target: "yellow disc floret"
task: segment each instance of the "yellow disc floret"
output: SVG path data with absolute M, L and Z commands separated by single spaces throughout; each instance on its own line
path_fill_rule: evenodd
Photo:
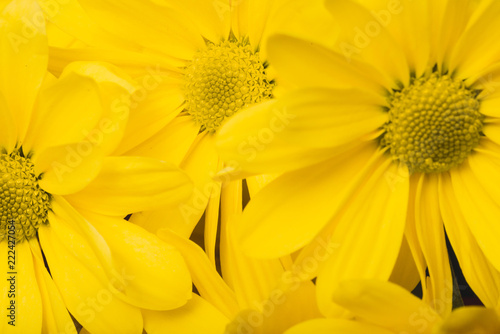
M 462 163 L 477 145 L 480 139 L 484 116 L 479 111 L 479 101 L 475 98 L 475 94 L 464 86 L 462 82 L 454 81 L 450 76 L 434 73 L 429 76 L 414 80 L 412 84 L 401 91 L 393 94 L 390 99 L 389 122 L 385 124 L 385 134 L 382 140 L 382 145 L 389 147 L 390 151 L 394 158 L 406 164 L 411 172 L 443 172 Z
M 42 224 L 48 224 L 47 216 L 50 205 L 50 198 L 48 194 L 41 189 L 38 184 L 38 180 L 34 172 L 34 167 L 32 163 L 29 159 L 22 156 L 17 152 L 9 154 L 0 154 L 0 172 L 1 204 L 0 237 L 0 241 L 6 239 L 8 235 L 16 238 L 17 243 L 35 236 L 38 228 Z
M 247 42 L 225 41 L 218 44 L 210 44 L 204 49 L 197 52 L 190 64 L 186 69 L 185 76 L 186 80 L 185 91 L 188 112 L 200 126 L 202 131 L 214 132 L 226 117 L 229 117 L 242 108 L 259 102 L 271 97 L 272 85 L 267 78 L 264 66 L 259 57 L 258 51 L 254 51 Z

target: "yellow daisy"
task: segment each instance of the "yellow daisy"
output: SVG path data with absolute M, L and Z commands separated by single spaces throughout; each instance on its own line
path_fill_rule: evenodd
M 443 318 L 431 307 L 407 291 L 392 283 L 380 281 L 343 281 L 333 296 L 333 300 L 351 312 L 352 319 L 316 319 L 301 323 L 288 330 L 284 334 L 294 334 L 311 333 L 326 334 L 338 332 L 357 334 L 373 333 L 380 334 L 439 334 L 500 333 L 500 315 L 498 307 L 494 308 L 489 308 L 474 306 L 467 306 L 456 309 L 448 316 Z M 442 300 L 437 300 L 444 305 L 446 302 Z
M 130 94 L 135 88 L 129 81 L 122 78 L 115 68 L 98 63 L 76 63 L 69 66 L 58 79 L 47 72 L 48 50 L 43 14 L 35 1 L 17 0 L 0 4 L 0 184 L 1 191 L 0 249 L 4 271 L 0 290 L 3 313 L 0 329 L 1 333 L 76 333 L 71 315 L 93 333 L 141 333 L 143 326 L 142 309 L 163 310 L 176 308 L 185 304 L 191 295 L 191 278 L 185 263 L 178 251 L 148 232 L 122 219 L 126 214 L 179 202 L 190 195 L 193 187 L 187 176 L 176 167 L 154 159 L 128 156 L 110 156 L 122 138 L 127 120 Z
M 269 60 L 276 67 L 279 83 L 295 88 L 278 98 L 234 115 L 219 131 L 217 143 L 223 161 L 237 160 L 241 175 L 268 173 L 283 173 L 255 197 L 246 208 L 236 234 L 243 250 L 248 254 L 259 257 L 279 257 L 299 250 L 298 263 L 316 247 L 319 240 L 329 240 L 341 246 L 318 270 L 317 288 L 320 308 L 326 316 L 339 312 L 329 299 L 341 280 L 352 278 L 372 278 L 387 279 L 393 270 L 402 240 L 406 240 L 418 267 L 428 302 L 438 298 L 451 282 L 451 277 L 443 224 L 468 282 L 486 306 L 493 307 L 499 299 L 500 227 L 496 220 L 500 215 L 500 198 L 497 185 L 500 177 L 500 96 L 497 83 L 500 73 L 500 45 L 497 41 L 499 3 L 495 1 L 372 1 L 328 0 L 325 5 L 341 28 L 334 48 L 327 48 L 311 41 L 280 35 L 270 38 L 268 44 Z M 288 124 L 280 129 L 274 126 L 277 112 L 286 113 Z M 259 148 L 252 146 L 249 137 L 265 140 Z M 450 299 L 441 312 L 446 315 L 452 309 Z M 426 280 L 426 267 L 431 278 Z
M 126 139 L 116 152 L 156 157 L 176 163 L 192 177 L 195 183 L 195 191 L 191 198 L 182 205 L 132 216 L 130 220 L 153 231 L 163 226 L 168 226 L 188 237 L 206 209 L 206 249 L 214 260 L 221 183 L 213 180 L 215 173 L 224 166 L 215 151 L 213 143 L 214 135 L 223 121 L 245 107 L 266 101 L 273 98 L 274 76 L 268 65 L 266 48 L 262 42 L 270 33 L 284 31 L 305 37 L 313 31 L 327 31 L 320 36 L 327 41 L 330 18 L 322 10 L 321 1 L 283 0 L 276 1 L 248 0 L 132 1 L 101 1 L 81 0 L 59 5 L 58 10 L 46 8 L 46 17 L 60 29 L 77 38 L 68 48 L 51 48 L 52 61 L 51 68 L 56 72 L 69 60 L 81 59 L 110 61 L 118 65 L 142 83 L 141 91 L 132 97 L 135 106 L 127 130 Z M 255 193 L 268 179 L 264 177 L 247 179 L 250 194 Z M 305 30 L 299 21 L 311 22 L 310 28 Z M 81 17 L 85 21 L 72 22 L 71 17 Z M 65 37 L 56 43 L 67 43 Z

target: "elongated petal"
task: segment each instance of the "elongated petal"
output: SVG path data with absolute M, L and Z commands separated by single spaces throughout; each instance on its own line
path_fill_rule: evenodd
M 208 334 L 217 334 L 224 333 L 228 320 L 224 315 L 213 306 L 202 298 L 195 294 L 191 298 L 186 305 L 178 309 L 167 311 L 160 311 L 142 310 L 144 321 L 144 328 L 148 334 L 175 333 Z
M 347 62 L 343 55 L 333 51 L 323 46 L 312 43 L 308 41 L 284 35 L 277 35 L 269 38 L 267 45 L 270 61 L 277 70 L 280 81 L 287 85 L 301 87 L 325 87 L 337 89 L 355 88 L 382 93 L 391 88 L 394 84 L 376 69 L 368 64 L 358 60 Z
M 49 273 L 47 272 L 38 241 L 31 239 L 29 242 L 33 256 L 35 271 L 42 302 L 43 315 L 42 324 L 42 332 L 48 333 L 57 332 L 62 332 L 76 334 L 77 332 L 75 326 L 58 290 Z
M 144 47 L 153 51 L 184 59 L 190 59 L 195 51 L 205 45 L 202 36 L 196 28 L 185 16 L 182 12 L 163 5 L 156 1 L 148 1 L 146 6 L 143 2 L 135 1 L 124 1 L 108 0 L 104 1 L 84 0 L 79 2 L 93 19 L 110 32 L 116 35 L 122 36 L 127 40 L 137 43 Z M 106 14 L 115 13 L 112 17 Z
M 482 333 L 495 333 L 500 331 L 500 318 L 494 309 L 490 309 L 481 307 L 470 306 L 472 307 L 463 307 L 456 310 L 441 324 L 436 332 L 438 334 L 453 334 Z
M 166 126 L 157 133 L 142 143 L 125 153 L 126 155 L 139 156 L 145 156 L 167 161 L 179 166 L 189 151 L 199 133 L 199 127 L 193 121 L 192 116 L 179 116 L 174 119 Z
M 465 30 L 460 38 L 457 42 L 450 59 L 450 69 L 457 72 L 462 78 L 466 78 L 475 74 L 483 70 L 497 61 L 500 52 L 500 48 L 495 42 L 499 36 L 499 23 L 496 19 L 500 13 L 500 4 L 495 1 L 483 1 L 477 8 L 470 19 Z M 484 31 L 490 31 L 491 33 L 485 35 Z
M 234 293 L 227 285 L 217 272 L 203 250 L 193 242 L 186 238 L 182 237 L 170 230 L 163 229 L 158 232 L 159 237 L 176 247 L 184 257 L 191 272 L 193 281 L 201 296 L 215 307 L 228 318 L 232 318 L 236 314 L 239 309 Z
M 353 334 L 364 334 L 368 333 L 377 334 L 391 334 L 392 332 L 379 327 L 349 320 L 337 319 L 314 319 L 299 324 L 286 331 L 284 334 L 301 334 L 305 333 L 328 334 L 334 333 Z
M 399 82 L 406 86 L 409 82 L 410 76 L 410 70 L 404 53 L 402 48 L 389 33 L 386 28 L 376 21 L 367 8 L 352 0 L 327 0 L 326 6 L 340 26 L 340 32 L 336 48 L 336 50 L 345 57 L 346 62 L 350 62 L 353 59 L 360 59 L 380 70 L 385 75 L 394 82 Z
M 416 194 L 415 211 L 415 219 L 417 235 L 427 264 L 430 277 L 427 282 L 430 290 L 427 302 L 428 301 L 438 314 L 445 317 L 451 312 L 452 304 L 453 288 L 450 265 L 445 238 L 444 229 L 440 212 L 439 202 L 438 183 L 439 177 L 435 174 L 422 174 L 420 178 Z
M 357 318 L 382 327 L 398 333 L 404 332 L 415 333 L 432 333 L 433 326 L 438 323 L 441 319 L 438 314 L 422 301 L 401 287 L 389 282 L 374 280 L 353 280 L 341 283 L 333 296 L 333 300 L 347 309 L 354 314 Z
M 292 92 L 278 100 L 262 104 L 236 114 L 220 129 L 217 139 L 217 146 L 223 160 L 227 162 L 235 161 L 236 167 L 243 172 L 262 173 L 282 172 L 299 168 L 325 160 L 336 153 L 335 149 L 341 149 L 343 145 L 351 144 L 376 131 L 387 120 L 387 115 L 381 108 L 382 98 L 375 95 L 364 94 L 357 90 L 305 89 Z
M 0 331 L 3 333 L 40 333 L 42 329 L 42 301 L 40 291 L 37 283 L 34 263 L 30 247 L 27 241 L 19 242 L 15 245 L 11 242 L 5 240 L 0 243 L 0 252 L 5 258 L 2 266 L 5 277 L 2 281 L 0 288 L 1 293 L 0 302 L 2 306 L 4 315 L 3 319 L 0 323 Z
M 390 281 L 401 286 L 405 288 L 409 291 L 413 291 L 419 282 L 420 278 L 419 272 L 414 259 L 406 237 L 403 240 L 398 258 L 393 271 L 390 278 Z
M 0 52 L 2 56 L 0 62 L 1 73 L 0 78 L 0 91 L 4 96 L 9 110 L 15 115 L 18 131 L 18 139 L 22 141 L 26 133 L 38 92 L 47 69 L 48 55 L 47 41 L 43 14 L 37 2 L 28 0 L 17 0 L 11 2 L 3 8 L 0 25 Z
M 191 296 L 192 285 L 190 275 L 184 260 L 175 248 L 159 239 L 154 235 L 135 225 L 119 218 L 107 217 L 86 212 L 82 212 L 102 236 L 110 248 L 114 266 L 126 280 L 120 292 L 125 300 L 138 307 L 147 309 L 158 310 L 172 309 L 184 305 Z
M 461 269 L 468 283 L 475 293 L 486 307 L 495 307 L 498 301 L 500 281 L 500 274 L 485 257 L 477 242 L 472 234 L 462 213 L 453 188 L 449 175 L 443 175 L 440 180 L 440 206 L 447 233 L 454 251 L 457 256 Z
M 212 134 L 204 133 L 197 136 L 197 137 L 184 158 L 180 166 L 191 178 L 195 186 L 194 190 L 189 197 L 177 205 L 164 208 L 143 214 L 133 215 L 131 221 L 154 233 L 161 228 L 169 228 L 186 237 L 190 236 L 194 228 L 203 214 L 206 208 L 214 187 L 218 187 L 218 182 L 213 179 L 220 159 L 215 151 Z
M 488 187 L 485 187 L 471 167 L 468 162 L 464 162 L 460 167 L 450 171 L 453 188 L 465 219 L 471 231 L 485 255 L 496 269 L 500 271 L 500 246 L 497 241 L 500 234 L 500 228 L 495 218 L 500 214 L 500 207 L 495 198 L 488 191 Z M 495 161 L 495 158 L 491 157 L 491 162 Z M 488 164 L 483 167 L 489 168 Z M 476 166 L 481 168 L 481 165 Z
M 177 204 L 191 194 L 192 186 L 188 177 L 179 169 L 165 162 L 151 158 L 131 157 L 108 157 L 104 161 L 100 174 L 83 190 L 75 194 L 67 196 L 68 200 L 77 206 L 98 213 L 124 217 L 128 214 L 140 211 L 154 209 L 164 206 Z
M 242 309 L 255 307 L 255 304 L 267 299 L 272 290 L 276 287 L 283 272 L 279 259 L 260 259 L 250 258 L 242 252 L 237 241 L 233 238 L 235 229 L 241 216 L 242 208 L 242 189 L 241 180 L 237 180 L 225 185 L 222 190 L 221 207 L 221 225 L 220 248 L 220 255 L 222 275 L 235 292 L 238 303 Z
M 342 155 L 339 159 L 333 159 L 324 163 L 289 173 L 279 177 L 258 193 L 246 207 L 242 218 L 237 227 L 236 233 L 243 251 L 251 256 L 266 257 L 278 257 L 289 254 L 310 242 L 315 236 L 343 206 L 359 184 L 370 168 L 376 158 L 380 159 L 381 152 L 377 152 L 376 146 L 370 144 Z M 317 194 L 328 194 L 323 196 Z
M 8 152 L 11 152 L 14 148 L 16 144 L 17 140 L 17 126 L 15 122 L 13 113 L 10 111 L 3 93 L 0 92 L 0 147 L 4 149 Z
M 118 331 L 122 333 L 142 333 L 142 319 L 139 309 L 127 304 L 117 297 L 117 289 L 122 283 L 123 278 L 118 275 L 110 279 L 103 269 L 102 262 L 91 249 L 88 240 L 77 233 L 68 228 L 69 221 L 65 221 L 55 216 L 50 216 L 51 226 L 41 226 L 39 230 L 39 237 L 45 256 L 50 267 L 52 277 L 60 292 L 66 306 L 79 323 L 92 332 L 103 332 Z
M 344 213 L 335 218 L 332 223 L 336 225 L 331 237 L 331 242 L 340 245 L 322 265 L 318 274 L 317 286 L 318 304 L 324 315 L 338 315 L 341 311 L 337 305 L 331 302 L 331 296 L 341 282 L 350 279 L 375 279 L 388 280 L 394 268 L 402 242 L 406 219 L 409 191 L 409 179 L 406 167 L 395 164 L 386 157 L 382 157 L 376 162 L 371 175 L 367 178 L 355 197 L 351 199 L 349 204 Z

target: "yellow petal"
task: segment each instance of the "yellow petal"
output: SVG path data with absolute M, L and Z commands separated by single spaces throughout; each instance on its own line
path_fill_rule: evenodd
M 91 332 L 111 332 L 116 331 L 122 333 L 142 333 L 142 318 L 140 310 L 124 302 L 117 295 L 117 288 L 120 278 L 116 277 L 109 279 L 103 279 L 106 275 L 99 263 L 101 263 L 93 252 L 88 252 L 89 248 L 85 241 L 77 234 L 66 234 L 58 229 L 63 228 L 62 222 L 52 217 L 50 226 L 42 225 L 38 232 L 44 254 L 50 267 L 52 277 L 60 292 L 65 304 L 76 320 Z
M 451 272 L 444 231 L 439 207 L 438 174 L 422 174 L 420 178 L 417 190 L 415 202 L 415 219 L 417 235 L 427 264 L 430 278 L 426 281 L 430 286 L 430 292 L 427 300 L 437 313 L 444 317 L 450 313 L 452 308 L 453 288 Z
M 342 209 L 345 202 L 354 191 L 373 164 L 373 160 L 380 159 L 381 152 L 377 148 L 375 144 L 370 144 L 352 150 L 339 157 L 314 166 L 285 174 L 272 182 L 255 196 L 246 207 L 242 219 L 238 224 L 236 233 L 241 247 L 244 252 L 252 256 L 269 258 L 282 256 L 290 253 L 308 244 L 327 223 L 335 213 Z
M 481 307 L 472 306 L 468 307 L 463 307 L 456 310 L 441 324 L 435 334 L 457 334 L 480 333 L 496 333 L 500 331 L 500 318 L 494 309 L 489 309 Z
M 155 209 L 163 206 L 174 205 L 187 198 L 192 193 L 192 185 L 186 174 L 177 168 L 165 162 L 151 158 L 133 157 L 108 157 L 103 161 L 103 165 L 100 173 L 86 188 L 79 192 L 65 197 L 76 206 L 93 212 L 124 217 L 128 214 L 140 211 Z
M 453 71 L 462 78 L 466 78 L 480 72 L 497 61 L 500 49 L 496 41 L 499 37 L 497 34 L 500 28 L 497 18 L 500 13 L 500 3 L 493 1 L 483 1 L 476 10 L 469 21 L 466 28 L 461 37 L 457 42 L 450 59 L 450 70 Z M 485 30 L 492 33 L 485 34 Z
M 433 326 L 441 320 L 438 314 L 422 301 L 401 287 L 389 282 L 374 280 L 352 280 L 341 283 L 333 296 L 333 300 L 353 313 L 355 317 L 398 333 L 432 333 Z
M 205 334 L 219 334 L 224 332 L 228 319 L 219 311 L 209 303 L 194 293 L 186 305 L 178 309 L 167 311 L 159 311 L 143 310 L 144 326 L 145 331 L 149 334 L 176 333 Z
M 336 51 L 345 57 L 346 62 L 350 62 L 354 59 L 360 59 L 380 70 L 384 76 L 388 77 L 395 83 L 399 82 L 406 86 L 409 82 L 410 76 L 410 70 L 403 49 L 388 32 L 386 28 L 378 22 L 366 8 L 352 0 L 327 0 L 326 6 L 340 26 L 340 32 L 336 47 Z
M 303 334 L 307 333 L 324 334 L 338 333 L 349 334 L 364 334 L 368 333 L 375 334 L 391 334 L 392 332 L 379 327 L 349 320 L 335 319 L 314 319 L 299 324 L 286 331 L 284 334 Z
M 160 159 L 170 162 L 176 165 L 180 165 L 199 133 L 199 127 L 193 121 L 192 116 L 179 116 L 174 119 L 166 126 L 157 133 L 137 146 L 125 153 L 126 155 L 139 156 L 145 156 Z
M 103 107 L 97 84 L 91 79 L 76 73 L 71 73 L 43 91 L 40 96 L 39 107 L 30 125 L 30 129 L 26 139 L 23 144 L 29 150 L 33 150 L 38 153 L 46 148 L 78 142 L 82 141 L 85 137 L 85 132 L 94 128 L 97 124 L 103 113 Z
M 191 23 L 183 12 L 161 4 L 157 1 L 149 1 L 145 4 L 141 2 L 108 0 L 104 1 L 84 0 L 79 2 L 93 19 L 108 31 L 133 43 L 137 43 L 149 50 L 184 59 L 190 59 L 196 50 L 205 46 L 202 34 L 196 29 L 196 25 Z M 107 13 L 115 13 L 111 18 Z
M 462 213 L 453 188 L 449 175 L 442 175 L 440 181 L 440 204 L 447 235 L 460 264 L 460 267 L 469 285 L 485 306 L 490 307 L 495 307 L 498 301 L 500 294 L 499 288 L 500 284 L 500 274 L 485 257 L 477 242 L 472 234 Z
M 413 291 L 419 282 L 420 278 L 419 272 L 414 259 L 406 237 L 403 240 L 398 258 L 393 271 L 389 280 L 394 283 L 399 285 L 405 288 L 409 291 Z
M 169 78 L 164 76 L 166 74 L 151 73 L 136 79 L 140 85 L 138 89 L 132 96 L 132 100 L 130 118 L 124 133 L 126 133 L 122 142 L 118 148 L 115 154 L 122 154 L 139 145 L 148 145 L 144 142 L 155 136 L 165 136 L 165 132 L 171 131 L 168 127 L 173 127 L 172 120 L 183 110 L 185 98 L 178 80 Z
M 203 214 L 206 208 L 214 187 L 218 187 L 218 182 L 213 179 L 217 167 L 219 162 L 219 158 L 215 151 L 213 140 L 213 135 L 205 132 L 197 137 L 184 158 L 180 166 L 193 180 L 195 187 L 190 197 L 175 206 L 167 207 L 143 214 L 133 215 L 131 221 L 154 233 L 161 228 L 169 228 L 186 237 L 190 236 L 194 228 Z
M 14 119 L 14 116 L 7 105 L 5 98 L 1 92 L 0 93 L 0 147 L 6 150 L 6 152 L 11 152 L 14 148 L 16 144 L 17 140 L 17 126 Z
M 468 162 L 466 161 L 458 168 L 450 170 L 451 177 L 453 188 L 465 219 L 480 248 L 481 248 L 488 259 L 497 270 L 500 270 L 500 244 L 497 242 L 500 235 L 500 227 L 497 222 L 495 217 L 500 216 L 500 207 L 495 198 L 495 192 L 490 194 L 488 190 L 481 181 Z M 486 164 L 480 164 L 475 167 L 490 167 Z M 483 153 L 477 153 L 478 155 Z M 493 162 L 493 156 L 491 162 Z
M 129 49 L 130 48 L 138 48 L 136 44 L 125 40 L 120 34 L 114 35 L 105 30 L 91 17 L 84 11 L 77 0 L 66 0 L 64 1 L 40 1 L 40 5 L 45 15 L 46 19 L 54 24 L 62 30 L 88 45 L 103 47 L 112 47 Z
M 227 317 L 231 318 L 235 315 L 239 308 L 234 293 L 227 285 L 217 272 L 203 250 L 193 242 L 186 238 L 180 236 L 168 229 L 163 229 L 158 232 L 159 237 L 177 248 L 184 257 L 191 273 L 194 284 L 202 297 L 214 306 Z
M 204 237 L 204 247 L 208 257 L 215 267 L 216 265 L 216 252 L 218 232 L 219 220 L 219 213 L 221 198 L 221 184 L 218 184 L 213 187 L 209 200 L 205 214 Z M 218 169 L 222 167 L 222 162 L 219 162 L 219 167 Z
M 406 220 L 407 207 L 409 194 L 409 178 L 406 166 L 397 166 L 390 158 L 383 156 L 375 162 L 370 174 L 359 187 L 356 195 L 347 203 L 343 213 L 334 218 L 330 224 L 335 224 L 331 237 L 331 242 L 340 246 L 323 262 L 319 262 L 320 270 L 318 274 L 317 285 L 318 304 L 324 315 L 332 315 L 339 314 L 342 310 L 335 304 L 331 303 L 331 297 L 341 281 L 352 279 L 377 279 L 388 280 L 394 268 L 402 242 Z
M 241 179 L 227 184 L 223 184 L 221 203 L 221 223 L 220 246 L 220 256 L 222 275 L 235 292 L 240 308 L 250 308 L 255 307 L 255 304 L 267 299 L 272 290 L 276 287 L 283 272 L 279 259 L 266 260 L 250 258 L 243 253 L 234 237 L 234 231 L 240 219 L 242 208 L 242 190 Z
M 347 62 L 343 55 L 318 44 L 314 44 L 308 41 L 284 35 L 277 35 L 269 38 L 267 45 L 270 61 L 273 67 L 277 69 L 280 82 L 288 85 L 300 87 L 326 87 L 336 89 L 356 88 L 366 91 L 371 91 L 384 94 L 384 89 L 390 89 L 393 83 L 385 77 L 373 67 L 363 62 L 354 59 L 350 62 Z
M 381 109 L 382 97 L 363 93 L 357 90 L 304 89 L 299 91 L 294 91 L 278 100 L 258 105 L 236 114 L 219 130 L 217 137 L 217 146 L 222 158 L 230 165 L 233 159 L 238 170 L 257 174 L 288 171 L 322 161 L 333 155 L 345 145 L 351 144 L 376 131 L 387 119 L 387 114 Z
M 163 310 L 172 309 L 184 305 L 191 296 L 191 278 L 184 260 L 175 248 L 159 239 L 154 235 L 137 226 L 122 219 L 103 216 L 86 212 L 82 212 L 87 219 L 91 222 L 110 248 L 114 266 L 127 280 L 120 292 L 125 300 L 137 307 L 156 310 Z
M 0 51 L 1 57 L 0 66 L 2 70 L 0 78 L 0 91 L 4 95 L 8 109 L 14 114 L 18 129 L 18 140 L 23 140 L 29 124 L 34 104 L 41 84 L 46 72 L 48 59 L 47 41 L 43 14 L 36 1 L 24 0 L 14 0 L 2 8 L 0 28 Z
M 32 250 L 36 277 L 41 296 L 43 313 L 42 326 L 42 333 L 52 333 L 61 332 L 75 334 L 77 333 L 75 326 L 58 290 L 49 273 L 47 272 L 38 241 L 31 239 L 29 242 Z
M 41 333 L 42 327 L 42 301 L 39 287 L 37 283 L 34 263 L 30 247 L 27 241 L 18 242 L 14 244 L 5 240 L 0 243 L 0 251 L 5 257 L 2 264 L 4 276 L 0 290 L 1 294 L 0 301 L 4 314 L 0 323 L 0 331 L 3 333 Z

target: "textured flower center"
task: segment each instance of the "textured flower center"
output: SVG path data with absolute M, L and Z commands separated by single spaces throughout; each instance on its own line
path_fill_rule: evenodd
M 212 132 L 216 131 L 224 119 L 231 116 L 242 108 L 270 98 L 273 85 L 267 79 L 265 68 L 260 60 L 258 51 L 253 51 L 249 43 L 234 41 L 225 41 L 218 44 L 210 44 L 204 49 L 197 52 L 185 72 L 186 80 L 185 92 L 187 103 L 187 108 L 197 124 L 201 125 L 201 130 Z
M 0 241 L 6 239 L 8 235 L 15 236 L 18 242 L 35 237 L 38 227 L 42 224 L 48 224 L 47 216 L 50 205 L 50 196 L 40 188 L 34 172 L 34 167 L 30 160 L 15 152 L 10 154 L 0 154 L 0 167 L 1 209 L 0 232 Z M 12 226 L 15 226 L 15 235 L 13 231 Z
M 393 94 L 390 101 L 389 122 L 385 124 L 385 134 L 382 140 L 382 145 L 390 148 L 390 153 L 398 160 L 405 163 L 411 172 L 443 172 L 462 163 L 476 146 L 479 142 L 483 123 L 483 116 L 479 111 L 479 101 L 475 98 L 475 94 L 465 87 L 462 82 L 455 81 L 447 75 L 440 76 L 436 72 L 428 77 L 417 79 L 409 86 L 400 91 Z

